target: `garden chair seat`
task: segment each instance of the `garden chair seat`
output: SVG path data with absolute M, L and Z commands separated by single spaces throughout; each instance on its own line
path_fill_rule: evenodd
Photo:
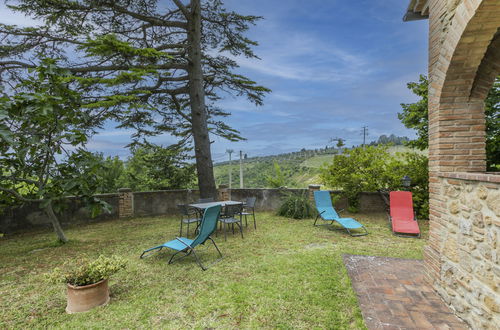
M 248 226 L 247 217 L 247 216 L 251 216 L 253 217 L 254 225 L 254 229 L 256 229 L 256 225 L 255 210 L 256 197 L 248 197 L 244 203 L 243 206 L 243 210 L 241 213 L 242 216 L 246 216 L 245 217 L 246 228 Z
M 420 235 L 420 232 L 419 227 L 417 221 L 411 220 L 399 220 L 394 221 L 393 219 L 392 224 L 392 228 L 394 233 L 404 233 L 416 235 Z
M 234 224 L 236 224 L 239 228 L 242 239 L 243 237 L 242 214 L 242 208 L 243 204 L 237 204 L 233 205 L 225 205 L 224 211 L 219 220 L 222 226 L 223 224 L 224 234 L 224 239 L 227 240 L 226 225 L 229 226 L 230 224 L 234 235 Z
M 413 206 L 412 193 L 408 191 L 391 191 L 389 195 L 390 197 L 390 209 L 389 220 L 391 224 L 392 230 L 395 235 L 405 237 L 420 237 L 420 230 L 414 212 Z
M 195 232 L 197 230 L 200 222 L 201 222 L 203 214 L 199 214 L 198 210 L 191 208 L 188 205 L 182 204 L 177 205 L 181 215 L 180 229 L 180 233 L 179 236 L 182 236 L 183 230 L 183 224 L 187 224 L 187 227 L 186 236 L 189 236 L 189 228 L 191 223 L 195 223 L 197 224 Z
M 177 251 L 181 251 L 187 249 L 187 246 L 191 246 L 194 240 L 183 237 L 178 238 L 170 241 L 163 244 L 163 246 Z

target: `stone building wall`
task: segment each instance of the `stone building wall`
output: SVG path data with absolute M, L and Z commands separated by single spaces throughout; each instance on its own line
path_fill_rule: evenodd
M 427 279 L 457 313 L 474 328 L 496 328 L 500 322 L 498 315 L 499 290 L 491 285 L 491 280 L 498 280 L 498 210 L 494 204 L 500 204 L 500 200 L 497 193 L 500 176 L 486 173 L 484 98 L 500 71 L 499 61 L 500 57 L 500 0 L 428 0 L 426 5 L 429 9 L 429 161 L 430 223 L 429 242 L 424 252 Z
M 498 242 L 500 235 L 500 183 L 484 182 L 468 179 L 465 175 L 445 174 L 439 178 L 441 188 L 440 193 L 446 198 L 439 207 L 440 217 L 444 224 L 439 231 L 433 231 L 431 235 L 438 235 L 431 241 L 440 257 L 438 265 L 433 265 L 438 272 L 438 276 L 435 280 L 435 287 L 446 302 L 469 324 L 478 329 L 488 329 L 495 325 L 500 325 L 500 297 L 498 293 L 500 289 L 500 246 Z

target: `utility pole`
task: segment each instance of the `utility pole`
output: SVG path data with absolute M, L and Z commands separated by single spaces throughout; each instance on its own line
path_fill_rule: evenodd
M 363 131 L 363 146 L 365 146 L 366 142 L 366 138 L 368 131 L 368 127 L 366 126 L 364 126 L 362 127 Z
M 241 149 L 240 151 L 240 189 L 244 188 L 243 187 L 243 155 Z
M 229 155 L 229 189 L 231 189 L 232 185 L 232 169 L 231 154 L 235 151 L 231 149 L 227 149 L 226 151 Z

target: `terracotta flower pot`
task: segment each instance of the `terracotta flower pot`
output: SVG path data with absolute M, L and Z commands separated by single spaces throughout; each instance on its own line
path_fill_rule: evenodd
M 84 312 L 89 310 L 94 307 L 104 305 L 109 302 L 109 295 L 108 280 L 106 279 L 97 283 L 84 286 L 74 286 L 67 283 L 67 303 L 66 312 L 72 314 L 70 313 Z

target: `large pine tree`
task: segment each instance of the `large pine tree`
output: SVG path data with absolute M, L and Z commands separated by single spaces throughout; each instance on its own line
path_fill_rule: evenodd
M 245 32 L 261 17 L 240 15 L 226 10 L 221 0 L 190 0 L 188 4 L 180 0 L 163 1 L 153 0 L 21 0 L 7 4 L 13 9 L 36 19 L 43 24 L 34 28 L 24 28 L 0 24 L 0 82 L 13 92 L 14 82 L 22 78 L 27 69 L 37 66 L 40 55 L 59 59 L 59 63 L 77 77 L 86 106 L 100 109 L 119 123 L 119 127 L 136 129 L 133 139 L 137 141 L 145 137 L 166 132 L 178 137 L 180 144 L 192 144 L 195 153 L 200 193 L 202 197 L 215 197 L 215 186 L 210 149 L 210 133 L 234 141 L 242 139 L 238 131 L 225 124 L 221 119 L 230 114 L 216 107 L 216 102 L 227 93 L 246 97 L 256 105 L 260 105 L 268 89 L 235 72 L 238 66 L 234 58 L 238 56 L 256 57 L 251 48 L 257 43 L 245 37 Z

